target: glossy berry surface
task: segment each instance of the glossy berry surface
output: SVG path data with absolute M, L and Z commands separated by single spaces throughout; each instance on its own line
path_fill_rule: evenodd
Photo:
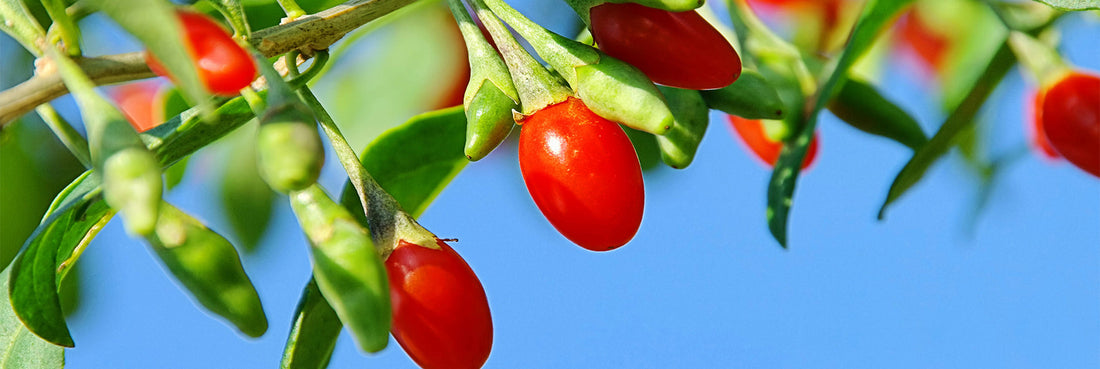
M 761 160 L 769 166 L 774 166 L 779 157 L 782 146 L 782 142 L 770 140 L 763 129 L 763 121 L 759 120 L 750 120 L 731 115 L 728 115 L 729 120 L 741 141 Z M 816 157 L 818 149 L 818 135 L 816 131 L 808 149 L 802 164 L 802 169 L 808 168 L 814 161 Z
M 741 61 L 736 52 L 725 38 L 695 11 L 671 12 L 630 3 L 619 4 L 605 3 L 591 8 L 590 13 L 593 38 L 602 51 L 637 67 L 656 83 L 686 89 L 714 89 L 724 87 L 735 81 L 741 73 Z
M 493 328 L 487 299 L 480 281 L 465 261 L 445 242 L 437 239 L 438 250 L 420 246 L 402 240 L 385 261 L 389 281 L 393 315 L 392 334 L 408 355 L 421 367 L 427 369 L 450 369 L 479 368 L 485 363 L 491 351 L 493 335 Z
M 1041 112 L 1037 114 L 1041 122 L 1042 129 L 1052 147 L 1065 159 L 1083 170 L 1100 178 L 1100 77 L 1078 73 L 1070 73 L 1041 93 Z
M 564 236 L 581 247 L 594 251 L 606 251 L 622 246 L 633 238 L 640 226 L 644 204 L 644 187 L 640 165 L 635 151 L 628 137 L 619 125 L 595 114 L 579 99 L 569 97 L 567 101 L 550 106 L 533 114 L 523 122 L 518 150 L 521 170 L 525 184 L 535 203 L 551 224 Z
M 176 11 L 186 35 L 186 40 L 202 81 L 210 92 L 218 95 L 233 96 L 253 81 L 257 73 L 257 68 L 249 54 L 233 40 L 230 34 L 219 24 L 205 15 L 187 11 Z M 147 52 L 146 61 L 152 71 L 158 75 L 170 77 L 165 68 L 152 54 Z

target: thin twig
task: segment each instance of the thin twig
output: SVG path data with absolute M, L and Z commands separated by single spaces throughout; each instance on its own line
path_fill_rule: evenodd
M 318 13 L 301 17 L 292 22 L 253 32 L 249 42 L 266 57 L 272 57 L 294 50 L 302 50 L 304 54 L 310 55 L 312 51 L 325 49 L 349 32 L 371 21 L 409 4 L 416 0 L 351 0 Z M 22 83 L 0 93 L 0 128 L 32 110 L 37 106 L 67 94 L 67 89 L 56 72 L 42 72 Z M 143 51 L 123 54 L 78 59 L 77 63 L 97 85 L 125 82 L 154 76 L 145 63 Z

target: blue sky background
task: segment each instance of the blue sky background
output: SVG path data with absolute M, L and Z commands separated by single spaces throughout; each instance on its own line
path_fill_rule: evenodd
M 1100 181 L 1063 162 L 1053 165 L 1030 153 L 1005 169 L 996 184 L 988 207 L 970 225 L 978 183 L 955 153 L 940 163 L 878 223 L 874 216 L 892 179 L 911 154 L 906 147 L 853 130 L 825 112 L 821 122 L 821 149 L 815 166 L 800 179 L 790 226 L 790 250 L 781 250 L 768 234 L 763 211 L 768 171 L 737 142 L 724 118 L 716 113 L 694 163 L 684 171 L 662 167 L 646 173 L 646 211 L 641 231 L 631 243 L 613 252 L 592 253 L 571 244 L 544 220 L 523 187 L 513 142 L 466 168 L 423 215 L 422 223 L 441 237 L 461 239 L 453 245 L 478 274 L 489 298 L 495 329 L 494 348 L 486 368 L 586 367 L 709 367 L 798 368 L 906 367 L 919 368 L 1100 368 Z M 68 368 L 268 368 L 277 366 L 296 302 L 310 272 L 305 240 L 285 202 L 280 200 L 271 230 L 257 253 L 243 255 L 245 266 L 260 293 L 271 327 L 261 339 L 248 339 L 198 308 L 163 269 L 144 243 L 127 237 L 116 219 L 103 230 L 82 257 L 82 305 L 69 321 L 78 348 L 67 351 Z M 1017 149 L 1025 143 L 1023 105 L 1030 102 L 1022 75 L 1015 69 L 996 91 L 981 118 L 995 155 Z M 167 195 L 168 199 L 226 234 L 228 227 L 216 205 L 216 165 L 223 157 L 208 152 L 195 157 L 183 185 Z M 937 102 L 901 64 L 884 70 L 883 88 L 932 132 L 943 118 Z M 1085 69 L 1100 70 L 1097 17 L 1078 14 L 1063 21 L 1067 59 Z M 345 332 L 340 340 L 330 368 L 415 367 L 395 342 L 379 355 L 362 355 Z M 343 172 L 331 159 L 322 182 L 333 193 L 343 181 Z M 568 19 L 569 13 L 548 13 L 538 20 Z

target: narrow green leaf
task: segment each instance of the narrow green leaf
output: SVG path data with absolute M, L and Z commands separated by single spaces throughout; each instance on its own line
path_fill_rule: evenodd
M 1075 11 L 1088 10 L 1100 10 L 1100 0 L 1033 0 L 1061 10 Z
M 64 274 L 57 272 L 64 262 L 69 267 L 74 261 L 70 257 L 81 242 L 94 236 L 98 228 L 94 227 L 104 217 L 110 215 L 110 208 L 102 201 L 92 201 L 87 197 L 81 197 L 70 206 L 50 215 L 29 240 L 23 252 L 12 264 L 9 292 L 13 310 L 31 332 L 48 341 L 61 346 L 73 347 L 73 342 L 66 324 L 58 293 L 58 284 Z
M 463 153 L 465 130 L 465 118 L 461 108 L 448 108 L 412 117 L 408 122 L 381 135 L 365 149 L 361 155 L 363 164 L 376 181 L 401 204 L 402 208 L 414 217 L 418 217 L 442 190 L 468 163 Z
M 157 58 L 173 77 L 174 81 L 183 91 L 190 101 L 211 113 L 213 107 L 207 102 L 210 95 L 201 81 L 194 62 L 185 41 L 183 29 L 174 11 L 172 4 L 165 0 L 92 0 L 92 6 L 102 11 L 116 22 L 125 30 L 140 40 Z
M 0 369 L 21 369 L 28 368 L 43 369 L 64 368 L 64 349 L 40 338 L 31 333 L 18 318 L 12 309 L 12 305 L 7 294 L 3 292 L 0 296 Z M 11 277 L 11 267 L 4 269 L 0 276 L 0 291 L 8 291 Z
M 786 140 L 770 180 L 768 192 L 768 207 L 766 213 L 769 229 L 781 246 L 787 248 L 787 226 L 792 199 L 801 166 L 816 128 L 818 113 L 832 97 L 835 91 L 844 80 L 850 67 L 862 54 L 868 50 L 880 31 L 910 0 L 872 0 L 867 3 L 850 36 L 849 41 L 825 83 L 818 91 L 816 101 L 806 117 L 806 122 L 793 138 Z
M 743 69 L 739 78 L 730 85 L 720 89 L 700 91 L 707 105 L 711 108 L 747 119 L 781 119 L 784 115 L 784 104 L 775 88 L 765 78 L 760 72 L 750 69 Z
M 851 126 L 864 132 L 894 140 L 916 151 L 927 141 L 927 137 L 916 120 L 906 112 L 892 102 L 883 97 L 873 85 L 856 79 L 849 78 L 843 84 L 836 96 L 828 104 L 828 109 L 843 121 Z
M 1006 39 L 994 55 L 982 74 L 973 85 L 970 91 L 959 105 L 947 118 L 933 137 L 915 153 L 898 174 L 892 183 L 886 198 L 878 213 L 878 219 L 884 219 L 886 208 L 901 196 L 921 179 L 927 170 L 954 145 L 958 136 L 974 124 L 975 117 L 982 105 L 1002 79 L 1015 64 L 1016 60 Z
M 259 337 L 267 330 L 268 324 L 259 296 L 243 268 L 239 255 L 230 242 L 208 228 L 196 219 L 167 203 L 162 203 L 155 234 L 145 237 L 161 261 L 198 303 L 211 312 L 223 317 L 238 328 L 241 332 L 252 337 Z
M 379 136 L 363 153 L 363 163 L 376 181 L 395 197 L 402 207 L 414 216 L 419 216 L 433 199 L 467 163 L 463 153 L 465 117 L 460 106 L 419 115 Z M 311 286 L 306 286 L 284 351 L 283 368 L 323 368 L 331 355 L 333 345 L 338 335 L 341 322 L 328 318 L 331 307 L 328 302 L 310 290 Z M 342 206 L 358 217 L 363 218 L 361 201 L 350 183 L 345 185 L 341 200 Z M 365 219 L 360 219 L 360 224 L 366 224 Z
M 310 248 L 313 264 L 313 273 L 322 294 L 349 330 L 362 350 L 368 352 L 378 352 L 387 346 L 392 317 L 389 296 L 389 288 L 385 268 L 366 229 L 344 208 L 334 202 L 316 184 L 304 190 L 290 193 L 291 206 L 311 244 Z
M 64 263 L 73 263 L 77 245 L 95 235 L 90 233 L 111 211 L 102 198 L 102 180 L 96 172 L 87 171 L 59 193 L 43 221 L 27 241 L 23 252 L 12 264 L 12 283 L 9 290 L 14 311 L 32 332 L 55 343 L 73 345 L 64 322 L 56 290 L 58 275 L 57 269 Z M 225 104 L 219 111 L 217 124 L 201 124 L 197 111 L 192 110 L 152 130 L 142 134 L 142 138 L 157 155 L 162 165 L 168 165 L 223 136 L 253 117 L 251 110 L 243 99 L 237 98 Z
M 323 369 L 327 367 L 335 346 L 342 325 L 336 313 L 321 294 L 315 280 L 311 278 L 304 290 L 294 314 L 294 319 L 284 350 L 280 368 L 285 369 Z

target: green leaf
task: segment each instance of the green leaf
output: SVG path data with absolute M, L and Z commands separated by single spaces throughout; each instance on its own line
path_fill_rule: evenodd
M 190 157 L 191 156 L 187 156 L 165 169 L 164 172 L 165 179 L 164 180 L 167 191 L 173 189 L 181 183 L 186 173 Z
M 6 33 L 21 44 L 26 49 L 36 55 L 41 55 L 42 51 L 34 41 L 45 37 L 45 31 L 42 27 L 36 20 L 21 0 L 0 0 L 0 30 Z
M 59 193 L 43 221 L 28 240 L 24 251 L 12 264 L 12 284 L 9 292 L 14 310 L 32 332 L 57 344 L 72 346 L 72 341 L 62 315 L 56 286 L 65 269 L 56 271 L 63 264 L 71 265 L 80 254 L 73 254 L 78 245 L 94 236 L 91 232 L 109 213 L 109 209 L 100 195 L 102 182 L 97 173 L 88 170 Z M 251 110 L 242 98 L 235 98 L 220 108 L 216 124 L 201 124 L 197 111 L 193 109 L 142 135 L 149 148 L 156 153 L 162 165 L 168 165 L 223 136 L 253 117 Z
M 376 181 L 399 202 L 404 209 L 414 216 L 419 216 L 433 199 L 467 163 L 463 153 L 465 129 L 465 117 L 460 106 L 419 115 L 381 135 L 362 153 L 363 163 Z M 288 341 L 284 350 L 283 368 L 323 368 L 331 354 L 342 323 L 338 320 L 331 319 L 332 309 L 327 301 L 311 290 L 312 283 L 303 292 Z M 363 217 L 360 199 L 351 185 L 346 184 L 341 199 L 342 205 L 358 217 Z M 361 224 L 366 224 L 365 219 L 360 219 Z
M 793 195 L 801 166 L 816 128 L 818 113 L 830 99 L 847 75 L 848 70 L 861 55 L 868 50 L 880 31 L 910 0 L 872 0 L 867 3 L 850 36 L 848 44 L 839 58 L 828 79 L 819 90 L 817 98 L 811 110 L 807 114 L 805 123 L 794 137 L 786 140 L 770 180 L 768 192 L 768 206 L 766 214 L 770 232 L 782 247 L 787 248 L 787 224 Z
M 156 57 L 172 76 L 175 84 L 181 88 L 188 99 L 209 113 L 213 107 L 207 102 L 210 95 L 201 81 L 195 64 L 186 46 L 183 29 L 174 11 L 172 4 L 165 0 L 92 0 L 92 6 L 102 11 L 116 22 L 125 30 L 140 40 Z
M 254 125 L 242 130 L 230 143 L 223 170 L 219 195 L 220 202 L 234 234 L 247 251 L 255 250 L 268 227 L 273 213 L 276 194 L 261 178 L 256 164 L 255 129 Z
M 381 259 L 366 229 L 344 208 L 337 204 L 316 184 L 303 190 L 290 193 L 291 206 L 303 230 L 310 240 L 314 275 L 320 290 L 341 321 L 346 324 L 360 349 L 367 352 L 378 352 L 387 346 L 392 317 L 386 271 Z
M 198 303 L 211 312 L 223 317 L 236 326 L 241 332 L 253 337 L 260 337 L 268 328 L 267 319 L 257 292 L 243 268 L 239 255 L 230 242 L 184 212 L 165 202 L 161 205 L 155 234 L 145 237 L 161 261 Z
M 14 369 L 33 368 L 37 369 L 64 368 L 64 349 L 40 338 L 31 333 L 18 318 L 12 309 L 12 305 L 9 300 L 8 294 L 0 294 L 0 369 Z M 4 269 L 0 276 L 0 291 L 8 290 L 11 277 L 11 267 Z
M 404 124 L 385 133 L 368 146 L 362 154 L 362 161 L 367 170 L 382 187 L 397 200 L 404 210 L 414 217 L 418 217 L 442 190 L 468 163 L 463 154 L 465 131 L 465 119 L 461 107 L 453 107 L 415 116 Z
M 975 82 L 966 96 L 959 105 L 947 118 L 936 133 L 906 164 L 894 179 L 886 198 L 878 213 L 878 218 L 883 219 L 888 206 L 896 200 L 921 179 L 928 169 L 954 145 L 958 137 L 974 124 L 974 119 L 981 107 L 997 85 L 1015 64 L 1016 60 L 1006 39 L 992 58 L 980 77 Z
M 323 369 L 327 367 L 335 346 L 342 325 L 336 313 L 320 293 L 315 280 L 311 278 L 304 290 L 294 314 L 295 318 L 291 326 L 290 332 L 285 346 L 280 368 L 285 369 Z
M 1088 10 L 1100 10 L 1100 0 L 1033 0 L 1061 10 L 1075 11 Z
M 856 79 L 849 78 L 843 84 L 836 96 L 828 104 L 828 109 L 844 122 L 857 129 L 875 135 L 891 139 L 911 148 L 916 151 L 927 141 L 927 137 L 916 120 L 906 112 L 892 102 L 883 97 L 873 85 Z
M 371 23 L 350 35 L 349 38 L 371 30 L 368 37 L 363 37 L 342 55 L 339 51 L 348 40 L 339 43 L 331 58 L 343 63 L 328 63 L 332 68 L 314 87 L 353 148 L 363 148 L 381 133 L 406 121 L 413 116 L 435 108 L 437 102 L 455 86 L 465 86 L 467 81 L 462 73 L 468 61 L 462 52 L 463 44 L 446 7 L 438 3 L 418 1 L 405 8 Z M 375 30 L 374 24 L 390 23 Z M 309 6 L 302 4 L 308 11 Z
M 761 73 L 755 70 L 746 68 L 742 70 L 740 77 L 730 85 L 720 89 L 699 91 L 707 105 L 711 108 L 723 111 L 728 114 L 736 115 L 746 119 L 783 119 L 784 104 L 775 87 L 770 84 Z
M 64 273 L 58 270 L 64 265 L 67 270 L 75 261 L 74 252 L 81 243 L 91 239 L 98 231 L 96 225 L 111 214 L 110 208 L 97 197 L 98 190 L 90 190 L 84 185 L 92 182 L 83 180 L 89 177 L 84 176 L 60 194 L 58 198 L 63 205 L 51 213 L 28 241 L 24 251 L 12 264 L 9 292 L 13 310 L 31 332 L 54 344 L 69 347 L 74 345 L 65 321 L 58 293 L 58 284 Z

